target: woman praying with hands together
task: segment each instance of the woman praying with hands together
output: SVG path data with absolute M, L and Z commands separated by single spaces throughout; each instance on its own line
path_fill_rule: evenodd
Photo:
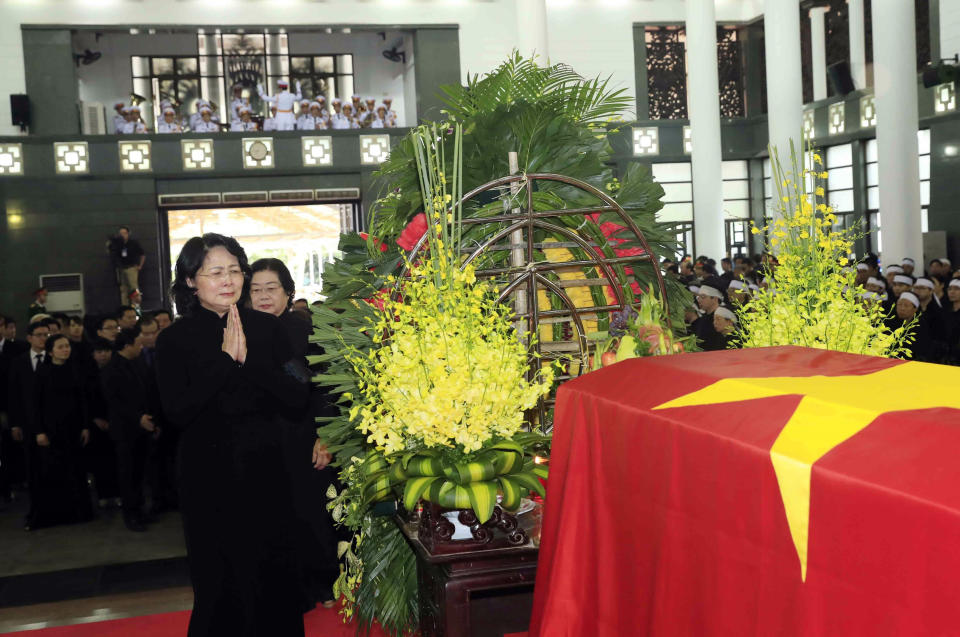
M 162 403 L 167 418 L 182 430 L 178 461 L 178 482 L 194 599 L 188 636 L 302 637 L 304 632 L 291 530 L 294 510 L 282 461 L 280 412 L 303 409 L 309 394 L 309 372 L 295 356 L 285 330 L 278 317 L 246 308 L 250 271 L 245 252 L 235 239 L 212 233 L 188 240 L 177 259 L 172 293 L 180 319 L 161 333 L 157 346 L 157 372 Z

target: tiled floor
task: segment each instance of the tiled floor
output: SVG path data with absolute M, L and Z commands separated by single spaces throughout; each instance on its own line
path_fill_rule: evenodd
M 169 558 L 186 556 L 180 516 L 177 512 L 165 513 L 143 533 L 132 533 L 125 528 L 120 511 L 115 508 L 100 511 L 97 519 L 87 523 L 54 527 L 27 532 L 22 529 L 27 506 L 27 499 L 23 493 L 0 513 L 0 578 L 18 575 Z

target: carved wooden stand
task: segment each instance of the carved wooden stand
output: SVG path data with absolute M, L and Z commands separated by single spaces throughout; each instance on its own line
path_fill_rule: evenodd
M 460 511 L 458 520 L 471 528 L 472 540 L 452 540 L 454 525 L 442 515 L 442 509 L 428 505 L 419 516 L 397 517 L 396 521 L 417 555 L 420 602 L 420 637 L 468 637 L 526 630 L 529 622 L 532 586 L 536 575 L 538 548 L 530 539 L 530 535 L 538 535 L 538 529 L 528 528 L 539 516 L 524 516 L 519 519 L 497 507 L 490 521 L 481 525 L 471 511 Z M 496 625 L 485 633 L 477 632 L 475 617 L 479 607 L 470 610 L 475 604 L 482 604 L 483 623 Z

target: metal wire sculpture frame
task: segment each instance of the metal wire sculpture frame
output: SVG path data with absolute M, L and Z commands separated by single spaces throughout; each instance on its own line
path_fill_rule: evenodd
M 533 173 L 507 176 L 493 180 L 470 191 L 460 199 L 461 205 L 486 192 L 519 187 L 525 189 L 524 205 L 499 215 L 463 218 L 463 226 L 508 224 L 474 248 L 461 248 L 468 255 L 462 266 L 473 262 L 485 252 L 524 249 L 525 264 L 495 268 L 479 269 L 475 273 L 478 278 L 513 277 L 500 291 L 497 302 L 503 302 L 522 286 L 526 286 L 527 310 L 513 315 L 516 321 L 526 320 L 528 332 L 537 334 L 543 320 L 569 318 L 576 327 L 576 347 L 557 347 L 555 343 L 544 343 L 538 338 L 534 340 L 532 360 L 543 359 L 545 348 L 554 353 L 561 351 L 579 351 L 580 360 L 575 374 L 559 375 L 556 380 L 561 381 L 581 375 L 587 366 L 589 351 L 583 322 L 584 316 L 624 310 L 627 305 L 627 296 L 612 266 L 651 262 L 666 316 L 669 312 L 665 282 L 656 257 L 638 226 L 615 200 L 588 183 L 562 175 L 546 173 Z M 560 217 L 608 213 L 617 213 L 622 226 L 635 236 L 644 251 L 642 255 L 608 256 L 597 250 L 600 246 L 571 229 L 548 221 Z M 602 277 L 578 282 L 580 287 L 602 286 L 612 290 L 616 300 L 614 304 L 577 307 L 561 286 L 545 277 L 544 273 L 573 268 L 585 268 L 595 267 Z M 603 205 L 574 209 L 534 210 L 533 185 L 539 181 L 560 183 L 577 188 L 596 197 Z M 557 262 L 535 260 L 534 249 L 567 248 L 575 246 L 582 249 L 591 259 Z M 561 300 L 565 309 L 540 309 L 537 292 L 542 289 L 551 291 Z M 534 413 L 539 416 L 538 422 L 546 429 L 546 409 L 555 402 L 552 395 L 540 401 Z M 535 233 L 538 229 L 554 236 L 569 239 L 569 243 L 535 242 Z M 428 240 L 426 233 L 409 252 L 407 262 L 413 263 Z M 523 232 L 523 243 L 498 246 L 497 242 L 518 231 Z M 401 271 L 394 294 L 400 294 L 400 283 L 409 273 L 405 264 Z M 614 249 L 618 243 L 607 240 L 607 246 Z M 520 198 L 519 190 L 511 198 Z M 531 375 L 537 373 L 531 364 Z

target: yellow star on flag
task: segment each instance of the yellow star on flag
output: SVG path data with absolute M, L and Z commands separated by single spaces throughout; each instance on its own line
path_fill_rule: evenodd
M 960 367 L 908 362 L 880 371 L 863 375 L 753 378 L 728 378 L 655 407 L 661 409 L 734 402 L 778 396 L 799 395 L 803 397 L 771 448 L 771 456 L 792 537 L 800 561 L 802 581 L 806 579 L 809 527 L 811 466 L 827 453 L 865 428 L 883 413 L 948 407 L 960 410 Z

